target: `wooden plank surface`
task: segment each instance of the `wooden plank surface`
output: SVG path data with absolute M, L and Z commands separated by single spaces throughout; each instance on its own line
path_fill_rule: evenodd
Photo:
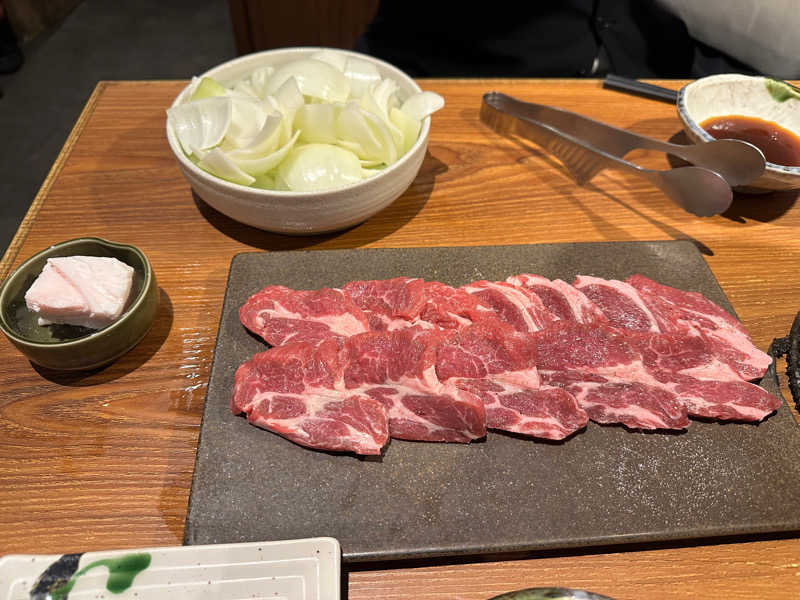
M 152 331 L 136 349 L 103 371 L 64 375 L 32 367 L 4 338 L 0 346 L 0 553 L 46 553 L 181 544 L 200 419 L 230 258 L 238 252 L 255 250 L 472 245 L 615 240 L 691 239 L 700 249 L 759 348 L 787 333 L 800 299 L 796 267 L 800 253 L 797 193 L 737 197 L 727 214 L 703 220 L 681 211 L 647 182 L 617 173 L 600 173 L 587 188 L 577 187 L 557 162 L 534 146 L 499 137 L 478 121 L 481 93 L 492 89 L 567 109 L 665 140 L 681 136 L 674 106 L 606 91 L 593 80 L 422 80 L 421 86 L 442 93 L 448 105 L 434 116 L 428 155 L 413 186 L 394 204 L 364 224 L 341 233 L 317 237 L 288 238 L 241 226 L 194 198 L 164 139 L 164 111 L 185 82 L 101 82 L 0 266 L 0 278 L 27 256 L 57 241 L 89 235 L 137 245 L 150 257 L 160 285 L 160 312 Z M 623 598 L 708 598 L 795 597 L 800 590 L 800 542 L 794 539 L 599 554 L 554 556 L 529 560 L 369 570 L 348 573 L 349 598 L 485 598 L 502 591 L 536 585 L 572 585 Z M 663 154 L 636 152 L 628 158 L 659 169 L 670 166 Z

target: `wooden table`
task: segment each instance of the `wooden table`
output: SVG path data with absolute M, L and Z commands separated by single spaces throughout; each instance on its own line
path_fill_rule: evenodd
M 795 192 L 736 199 L 727 214 L 703 220 L 681 211 L 646 181 L 611 172 L 599 174 L 587 188 L 575 186 L 558 162 L 534 146 L 502 138 L 478 122 L 480 95 L 490 89 L 561 107 L 665 140 L 681 132 L 674 106 L 604 90 L 595 80 L 426 80 L 420 84 L 445 96 L 448 105 L 434 117 L 428 154 L 413 187 L 391 206 L 361 226 L 331 236 L 290 238 L 269 234 L 233 222 L 194 197 L 168 148 L 164 134 L 165 110 L 185 82 L 102 82 L 97 87 L 0 266 L 0 279 L 27 257 L 54 242 L 89 235 L 137 245 L 150 257 L 160 284 L 160 311 L 152 331 L 137 348 L 101 372 L 62 374 L 35 368 L 3 338 L 0 352 L 0 553 L 52 553 L 181 544 L 201 415 L 230 259 L 238 252 L 257 250 L 516 244 L 575 241 L 689 239 L 698 246 L 760 349 L 787 333 L 799 305 L 800 213 Z M 345 574 L 350 600 L 379 598 L 482 599 L 509 590 L 542 585 L 561 585 L 594 590 L 622 600 L 696 598 L 794 598 L 800 596 L 800 540 L 789 538 L 756 541 L 559 553 L 521 560 L 357 569 Z M 645 165 L 668 168 L 666 156 L 638 151 L 629 157 Z M 681 82 L 660 82 L 676 89 Z

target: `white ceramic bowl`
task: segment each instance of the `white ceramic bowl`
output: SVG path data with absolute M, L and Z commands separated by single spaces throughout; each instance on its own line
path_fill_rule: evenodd
M 355 184 L 327 191 L 313 192 L 297 192 L 265 190 L 232 183 L 214 176 L 196 166 L 183 152 L 173 128 L 167 125 L 167 141 L 184 175 L 199 197 L 218 211 L 237 221 L 268 231 L 293 235 L 316 234 L 340 230 L 360 223 L 387 207 L 408 188 L 418 173 L 426 152 L 430 127 L 430 116 L 423 120 L 418 140 L 404 156 L 378 174 Z M 322 49 L 315 47 L 300 47 L 266 51 L 243 56 L 215 67 L 203 74 L 224 83 L 242 78 L 259 66 L 271 65 L 278 66 L 307 56 Z M 369 56 L 342 50 L 336 50 L 373 63 L 383 77 L 391 77 L 398 85 L 401 99 L 421 91 L 413 79 L 392 65 Z M 187 85 L 171 105 L 181 104 L 190 92 Z
M 768 78 L 733 74 L 724 74 L 701 78 L 682 88 L 678 95 L 678 113 L 688 136 L 695 143 L 707 142 L 715 139 L 699 125 L 708 118 L 735 115 L 758 118 L 776 123 L 796 135 L 800 135 L 800 100 L 793 98 L 780 102 L 773 98 L 767 87 Z M 800 188 L 800 167 L 793 167 L 767 162 L 765 172 L 755 181 L 741 190 L 748 192 L 766 192 L 776 190 L 788 190 Z

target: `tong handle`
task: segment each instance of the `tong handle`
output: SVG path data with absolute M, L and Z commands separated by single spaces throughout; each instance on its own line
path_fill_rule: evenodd
M 673 154 L 681 150 L 682 146 L 641 135 L 600 122 L 569 111 L 520 100 L 498 92 L 490 92 L 484 96 L 484 101 L 501 111 L 523 118 L 532 119 L 550 125 L 562 132 L 573 132 L 580 131 L 580 137 L 588 144 L 597 149 L 622 159 L 629 151 L 637 148 L 655 150 Z
M 611 168 L 636 172 L 638 174 L 644 174 L 641 168 L 597 148 L 590 147 L 587 143 L 549 125 L 540 122 L 533 116 L 523 116 L 513 111 L 507 111 L 505 99 L 515 100 L 497 92 L 491 92 L 484 95 L 484 100 L 481 106 L 480 119 L 500 134 L 507 136 L 513 134 L 530 140 L 561 160 L 579 185 L 583 185 L 605 168 Z

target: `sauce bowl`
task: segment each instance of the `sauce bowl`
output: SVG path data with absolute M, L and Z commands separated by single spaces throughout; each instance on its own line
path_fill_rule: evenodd
M 785 83 L 764 77 L 733 74 L 722 74 L 702 78 L 685 86 L 679 91 L 677 100 L 678 114 L 683 123 L 687 135 L 695 143 L 709 142 L 716 139 L 699 125 L 705 121 L 715 117 L 736 116 L 753 117 L 777 124 L 795 135 L 800 137 L 800 91 Z M 735 188 L 744 193 L 764 193 L 772 191 L 800 189 L 800 166 L 789 166 L 767 162 L 765 172 L 750 185 Z

